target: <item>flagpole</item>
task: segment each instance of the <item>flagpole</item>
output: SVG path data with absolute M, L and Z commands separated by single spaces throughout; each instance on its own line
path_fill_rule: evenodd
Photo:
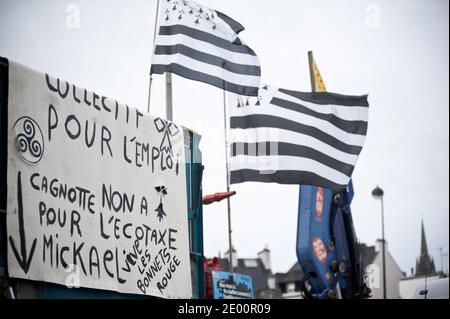
M 308 55 L 309 62 L 310 74 L 311 84 L 312 92 L 315 93 L 317 92 L 316 79 L 316 77 L 314 73 L 314 61 L 313 52 L 309 50 Z
M 165 76 L 166 82 L 166 120 L 171 121 L 173 121 L 173 100 L 172 77 L 172 73 L 168 72 L 166 72 L 166 78 Z
M 224 89 L 223 92 L 224 116 L 224 121 L 225 143 L 225 147 L 226 169 L 226 176 L 227 192 L 230 192 L 230 178 L 229 173 L 228 150 L 228 134 L 227 117 L 226 92 Z M 233 254 L 232 239 L 231 216 L 231 200 L 228 196 L 227 200 L 228 222 L 229 256 L 229 269 L 230 273 L 233 273 Z
M 157 30 L 159 17 L 159 14 L 160 0 L 157 0 L 157 5 L 155 23 L 154 29 L 153 46 L 152 54 L 153 56 L 155 42 L 157 34 Z M 148 93 L 148 102 L 147 113 L 150 113 L 151 96 L 153 77 L 151 71 L 150 72 L 149 90 Z

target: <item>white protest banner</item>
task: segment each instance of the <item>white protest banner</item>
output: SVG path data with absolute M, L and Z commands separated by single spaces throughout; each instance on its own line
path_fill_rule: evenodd
M 8 270 L 11 277 L 50 282 L 69 286 L 84 287 L 169 298 L 192 298 L 189 248 L 184 143 L 183 129 L 170 122 L 142 114 L 137 110 L 100 95 L 79 88 L 67 82 L 32 70 L 9 60 L 7 195 Z

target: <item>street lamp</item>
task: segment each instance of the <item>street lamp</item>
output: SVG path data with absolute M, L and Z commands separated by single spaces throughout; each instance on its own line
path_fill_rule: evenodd
M 380 199 L 381 201 L 381 205 L 382 227 L 382 256 L 383 278 L 383 299 L 387 299 L 386 288 L 386 262 L 385 243 L 385 239 L 384 218 L 384 200 L 383 202 L 384 193 L 383 191 L 380 187 L 376 186 L 378 187 L 373 190 L 372 195 L 375 199 Z

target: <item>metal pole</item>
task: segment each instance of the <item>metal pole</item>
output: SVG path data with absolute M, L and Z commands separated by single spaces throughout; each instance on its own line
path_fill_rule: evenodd
M 427 282 L 428 278 L 428 263 L 425 263 L 425 268 L 426 266 L 425 273 L 425 280 L 424 287 L 425 295 L 424 299 L 426 300 L 428 295 L 428 291 L 427 287 L 428 281 Z
M 155 23 L 154 29 L 153 46 L 155 43 L 155 39 L 156 41 L 158 22 L 159 18 L 159 14 L 160 0 L 157 0 L 157 5 Z M 147 113 L 150 113 L 151 97 L 152 85 L 153 79 L 151 71 L 150 73 L 149 89 L 148 96 L 148 102 Z M 152 55 L 154 51 L 153 49 L 152 53 Z
M 172 85 L 172 73 L 167 72 L 166 75 L 166 119 L 169 121 L 173 121 L 173 104 Z
M 383 281 L 383 299 L 387 299 L 386 286 L 386 261 L 385 242 L 385 229 L 384 224 L 385 226 L 384 213 L 384 196 L 381 197 L 382 215 L 382 253 Z
M 313 53 L 314 52 L 310 51 L 308 53 L 309 66 L 310 70 L 310 75 L 312 92 L 315 93 L 317 92 L 316 79 L 316 77 L 314 73 L 314 60 Z
M 226 168 L 226 176 L 227 192 L 230 192 L 229 166 L 228 157 L 228 142 L 227 121 L 227 117 L 226 92 L 224 89 L 223 93 L 224 113 L 224 122 L 225 142 L 225 146 Z M 233 254 L 232 239 L 231 216 L 231 201 L 229 197 L 227 199 L 228 221 L 229 243 L 229 271 L 233 274 Z

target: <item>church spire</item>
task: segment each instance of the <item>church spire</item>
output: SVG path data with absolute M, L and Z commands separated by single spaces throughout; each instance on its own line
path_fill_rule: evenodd
M 425 231 L 424 222 L 422 218 L 421 231 L 421 247 L 420 256 L 417 261 L 416 264 L 416 276 L 423 276 L 428 275 L 426 276 L 435 275 L 436 271 L 433 259 L 430 257 L 427 244 L 425 233 Z
M 421 230 L 421 256 L 427 256 L 428 254 L 428 248 L 425 233 L 424 223 L 422 219 Z

